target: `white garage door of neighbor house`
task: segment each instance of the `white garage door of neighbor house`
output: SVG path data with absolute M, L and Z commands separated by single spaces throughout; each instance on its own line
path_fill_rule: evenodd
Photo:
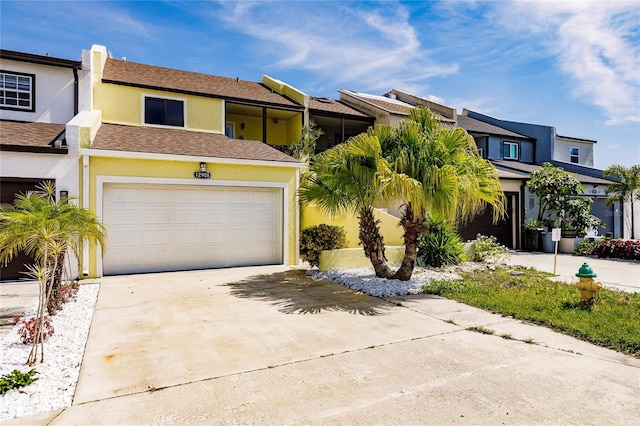
M 277 188 L 120 184 L 106 183 L 104 187 L 103 204 L 103 222 L 107 231 L 106 249 L 103 258 L 103 275 L 212 268 L 235 266 L 277 264 L 282 263 L 282 221 L 282 190 Z

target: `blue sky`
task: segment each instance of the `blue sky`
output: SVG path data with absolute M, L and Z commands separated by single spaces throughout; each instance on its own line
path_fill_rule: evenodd
M 595 166 L 602 169 L 612 164 L 640 164 L 640 1 L 536 1 L 435 1 L 431 2 L 283 1 L 232 2 L 168 1 L 69 1 L 29 2 L 0 0 L 0 47 L 7 49 L 79 60 L 82 51 L 96 44 L 106 45 L 115 58 L 125 57 L 130 61 L 257 81 L 265 74 L 284 81 L 313 96 L 338 97 L 338 88 L 380 94 L 394 88 L 427 97 L 460 110 L 466 108 L 502 119 L 555 126 L 559 135 L 596 140 Z

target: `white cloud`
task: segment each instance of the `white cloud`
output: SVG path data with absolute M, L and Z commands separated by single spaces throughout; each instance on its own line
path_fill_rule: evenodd
M 637 2 L 616 1 L 612 2 L 538 2 L 512 3 L 507 11 L 505 7 L 504 23 L 510 25 L 512 29 L 519 30 L 525 29 L 535 35 L 544 36 L 544 45 L 556 58 L 559 69 L 575 83 L 574 94 L 599 107 L 609 119 L 607 124 L 617 124 L 640 121 L 640 27 L 640 10 Z
M 271 65 L 275 68 L 313 71 L 322 82 L 340 87 L 353 88 L 357 90 L 385 91 L 392 87 L 417 93 L 424 92 L 430 77 L 452 74 L 459 70 L 455 63 L 441 64 L 432 59 L 421 45 L 415 28 L 411 25 L 409 13 L 401 4 L 388 2 L 377 4 L 367 3 L 366 9 L 358 9 L 357 4 L 345 2 L 327 3 L 306 2 L 264 3 L 232 3 L 222 2 L 221 6 L 226 10 L 224 21 L 234 30 L 250 35 L 260 42 L 260 52 L 274 58 Z

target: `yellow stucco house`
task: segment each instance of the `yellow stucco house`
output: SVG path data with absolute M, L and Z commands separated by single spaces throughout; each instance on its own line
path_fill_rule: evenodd
M 108 231 L 104 254 L 98 249 L 86 250 L 83 255 L 82 276 L 92 276 L 267 264 L 296 264 L 298 259 L 299 212 L 296 199 L 301 163 L 275 148 L 293 143 L 302 130 L 305 107 L 289 99 L 296 93 L 281 94 L 287 87 L 270 87 L 266 84 L 208 75 L 112 59 L 104 46 L 94 46 L 83 54 L 83 68 L 89 71 L 80 82 L 84 112 L 75 122 L 80 146 L 80 188 L 82 205 L 95 212 Z

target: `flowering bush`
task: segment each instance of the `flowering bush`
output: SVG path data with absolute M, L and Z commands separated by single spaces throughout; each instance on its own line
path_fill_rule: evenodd
M 18 332 L 22 342 L 25 344 L 32 344 L 39 329 L 38 317 L 33 317 L 27 318 L 16 316 L 14 318 L 14 322 L 19 325 Z M 49 317 L 45 315 L 43 322 L 42 341 L 46 341 L 54 332 L 54 328 Z
M 640 260 L 640 241 L 632 240 L 610 239 L 612 240 L 603 240 L 594 248 L 593 252 L 597 257 L 604 258 L 612 258 L 636 260 Z
M 314 226 L 302 230 L 300 241 L 300 254 L 302 259 L 309 262 L 310 266 L 319 266 L 319 255 L 322 250 L 328 250 L 344 248 L 346 245 L 346 237 L 344 228 L 340 226 L 334 226 L 323 224 Z
M 485 236 L 478 234 L 475 240 L 471 241 L 471 253 L 470 260 L 474 262 L 483 262 L 489 259 L 492 259 L 498 263 L 508 257 L 509 249 L 503 245 L 499 244 L 495 236 Z

